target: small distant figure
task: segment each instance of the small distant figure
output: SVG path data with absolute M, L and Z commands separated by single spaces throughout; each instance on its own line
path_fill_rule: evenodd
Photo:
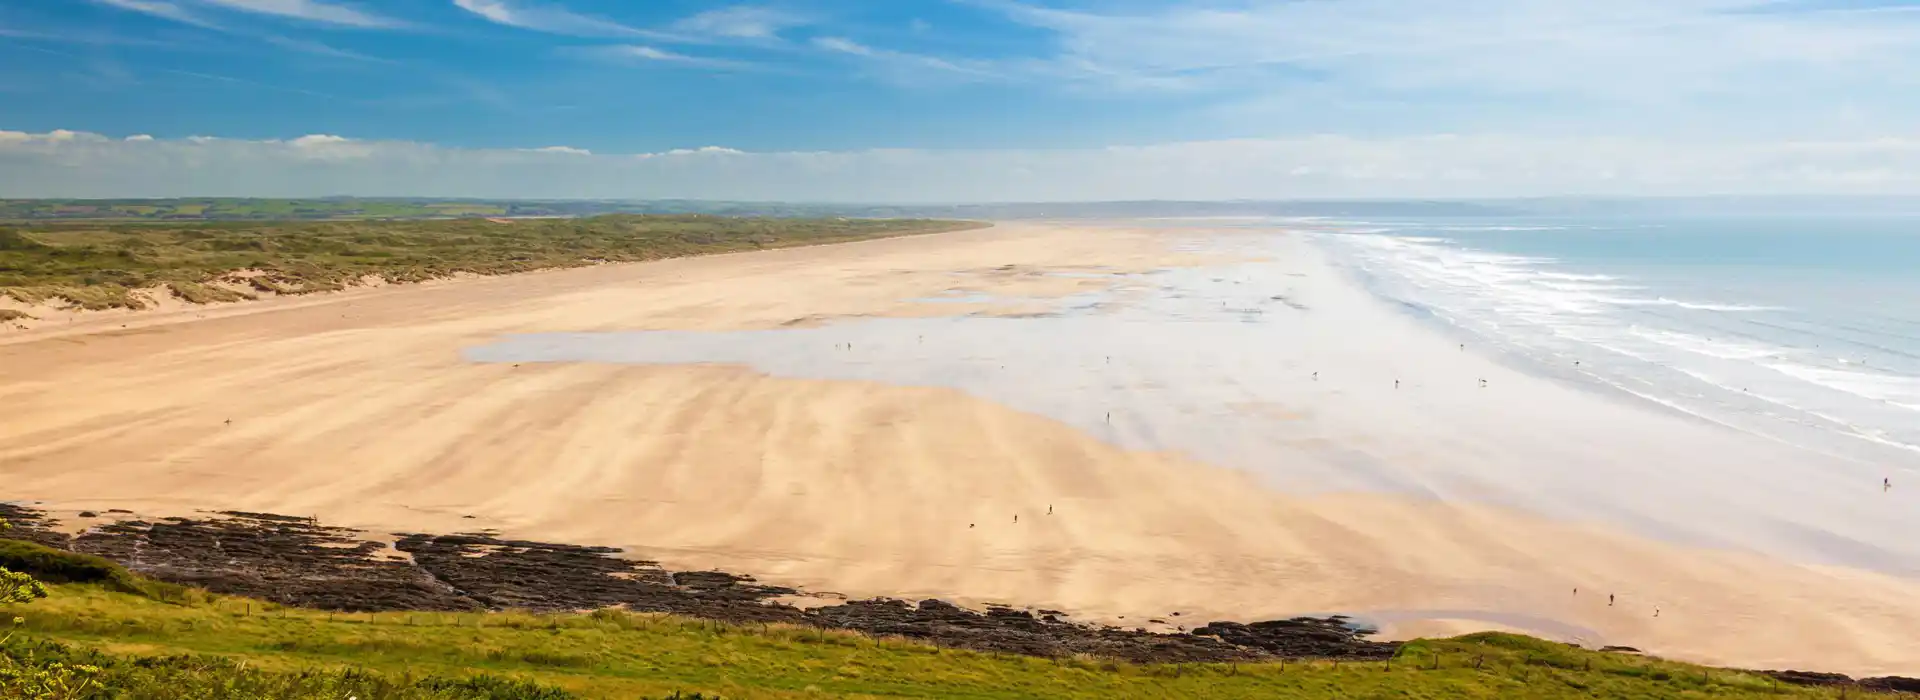
M 970 523 L 969 526 L 970 529 L 974 529 L 976 526 L 976 524 Z
M 1572 594 L 1577 597 L 1579 591 L 1578 587 L 1574 587 L 1572 590 Z
M 230 426 L 234 422 L 230 419 L 226 419 L 223 424 Z
M 1048 515 L 1052 515 L 1053 513 L 1053 506 L 1049 505 L 1047 513 Z
M 1018 522 L 1018 515 L 1016 514 L 1014 515 L 1013 516 L 1013 522 L 1016 523 Z
M 1660 615 L 1660 608 L 1656 607 L 1653 617 L 1658 618 Z
M 1478 383 L 1481 388 L 1485 388 L 1489 385 L 1486 379 L 1483 378 L 1478 380 Z
M 1462 351 L 1464 351 L 1464 345 L 1463 343 L 1459 345 L 1459 349 Z
M 1883 478 L 1883 493 L 1889 491 L 1891 487 L 1890 477 L 1886 477 L 1888 478 Z
M 1105 419 L 1107 423 L 1111 423 L 1111 414 L 1112 413 L 1108 412 L 1105 415 Z
M 1575 360 L 1574 363 L 1577 367 L 1578 366 L 1581 364 L 1580 361 Z
M 1400 380 L 1396 379 L 1394 382 L 1394 386 L 1396 389 L 1399 388 L 1400 384 Z
M 1312 379 L 1316 381 L 1317 381 L 1319 373 L 1317 371 L 1312 373 Z
M 1609 607 L 1613 606 L 1615 601 L 1615 595 L 1610 593 L 1609 596 Z

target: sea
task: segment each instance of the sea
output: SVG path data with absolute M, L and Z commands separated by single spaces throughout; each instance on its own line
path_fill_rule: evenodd
M 1604 391 L 1623 392 L 1666 409 L 1815 452 L 1920 474 L 1920 216 L 1694 216 L 1656 218 L 1551 217 L 1303 219 L 1291 223 L 1308 229 L 1339 264 L 1382 298 L 1517 364 Z

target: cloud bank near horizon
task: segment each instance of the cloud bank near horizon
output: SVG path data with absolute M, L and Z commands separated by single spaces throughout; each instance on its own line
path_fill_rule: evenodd
M 0 196 L 80 198 L 214 196 L 307 197 L 340 195 L 514 198 L 692 199 L 861 202 L 866 203 L 1343 198 L 1433 198 L 1586 195 L 1920 194 L 1920 138 L 1766 142 L 1454 135 L 1366 138 L 1337 135 L 1191 142 L 1067 150 L 926 150 L 884 149 L 820 152 L 749 152 L 719 147 L 611 155 L 558 144 L 505 150 L 452 148 L 417 142 L 362 140 L 322 133 L 280 140 L 125 137 L 62 130 L 43 133 L 0 131 Z

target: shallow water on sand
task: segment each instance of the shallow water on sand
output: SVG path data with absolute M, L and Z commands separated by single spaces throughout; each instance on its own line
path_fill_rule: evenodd
M 1080 277 L 1110 277 L 1109 290 L 1054 298 L 1052 313 L 1011 318 L 977 315 L 925 318 L 870 318 L 807 328 L 723 332 L 657 331 L 530 334 L 467 350 L 466 358 L 479 362 L 590 362 L 664 364 L 711 363 L 745 365 L 774 376 L 954 388 L 1013 408 L 1052 417 L 1126 449 L 1177 451 L 1284 479 L 1294 488 L 1395 490 L 1401 482 L 1357 468 L 1314 475 L 1266 468 L 1261 456 L 1272 456 L 1271 442 L 1306 437 L 1288 429 L 1293 417 L 1284 406 L 1301 400 L 1299 389 L 1313 380 L 1296 359 L 1260 351 L 1307 342 L 1299 325 L 1272 321 L 1274 317 L 1306 311 L 1294 296 L 1298 273 L 1282 262 L 1247 262 L 1212 267 L 1123 274 L 1070 273 Z M 1261 254 L 1273 238 L 1239 237 L 1207 245 L 1211 251 Z M 967 293 L 908 300 L 923 303 L 1011 301 L 987 294 Z
M 723 332 L 652 331 L 514 335 L 464 351 L 469 361 L 499 363 L 739 364 L 778 377 L 952 388 L 1018 410 L 1051 417 L 1125 449 L 1175 452 L 1258 475 L 1291 494 L 1367 491 L 1524 508 L 1552 516 L 1600 521 L 1681 543 L 1756 549 L 1798 559 L 1920 574 L 1920 544 L 1901 533 L 1920 531 L 1920 516 L 1887 502 L 1860 509 L 1861 495 L 1786 446 L 1740 436 L 1703 444 L 1737 453 L 1695 455 L 1690 443 L 1647 452 L 1575 416 L 1531 416 L 1520 406 L 1526 425 L 1501 424 L 1505 408 L 1454 419 L 1458 408 L 1528 400 L 1478 388 L 1466 353 L 1454 354 L 1454 342 L 1423 335 L 1406 350 L 1374 345 L 1410 341 L 1407 335 L 1368 336 L 1363 327 L 1394 315 L 1351 300 L 1369 298 L 1343 281 L 1295 235 L 1245 230 L 1183 243 L 1241 261 L 1142 273 L 1074 273 L 1110 278 L 1107 290 L 1054 299 L 1051 314 L 1013 318 L 973 315 L 926 318 L 865 318 L 815 327 Z M 955 293 L 908 301 L 931 304 L 1001 302 L 989 294 Z M 1729 479 L 1762 480 L 1766 486 L 1725 490 Z M 1402 388 L 1397 368 L 1424 368 Z M 1372 359 L 1345 363 L 1341 358 L 1361 352 Z
M 1573 218 L 1394 220 L 1317 224 L 1348 232 L 1324 240 L 1379 293 L 1569 378 L 1614 387 L 1659 404 L 1755 434 L 1849 460 L 1874 479 L 1920 479 L 1920 275 L 1920 217 L 1823 217 L 1696 216 L 1659 219 Z

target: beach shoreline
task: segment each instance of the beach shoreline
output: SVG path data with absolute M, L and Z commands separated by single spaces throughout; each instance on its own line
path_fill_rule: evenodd
M 186 298 L 166 284 L 135 289 L 131 294 L 143 306 L 90 309 L 57 299 L 29 303 L 0 293 L 0 345 L 61 337 L 148 327 L 332 303 L 381 293 L 393 289 L 424 289 L 491 278 L 547 275 L 590 267 L 618 267 L 696 258 L 750 255 L 778 250 L 829 245 L 852 245 L 896 238 L 990 228 L 993 222 L 954 222 L 952 227 L 927 231 L 902 231 L 828 243 L 798 243 L 757 250 L 712 251 L 643 261 L 582 261 L 575 264 L 497 274 L 458 272 L 417 281 L 397 282 L 377 274 L 364 275 L 335 289 L 284 293 L 244 285 L 246 279 L 262 275 L 260 270 L 231 270 L 218 282 L 207 285 L 232 292 L 244 292 L 245 299 L 198 302 Z M 529 219 L 568 217 L 514 217 Z
M 1768 511 L 1771 496 L 1692 503 L 1725 464 L 1684 480 L 1667 473 L 1697 450 L 1737 446 L 1666 416 L 1588 395 L 1466 353 L 1434 352 L 1439 336 L 1413 333 L 1289 237 L 1249 238 L 1216 231 L 1005 225 L 991 229 L 811 248 L 560 271 L 375 293 L 123 332 L 0 341 L 0 395 L 25 418 L 0 427 L 10 498 L 43 501 L 56 511 L 119 508 L 160 515 L 229 510 L 315 515 L 327 522 L 373 531 L 457 532 L 489 527 L 512 537 L 615 547 L 685 570 L 722 568 L 809 590 L 1048 607 L 1100 622 L 1168 612 L 1242 621 L 1323 612 L 1396 614 L 1404 628 L 1538 621 L 1674 658 L 1748 667 L 1818 667 L 1862 675 L 1912 673 L 1920 663 L 1900 642 L 1920 620 L 1920 588 L 1909 578 L 1767 551 L 1761 525 L 1714 526 L 1699 519 Z M 1123 355 L 1122 369 L 1100 370 L 1092 344 L 1133 340 L 1130 311 L 1162 303 L 1162 292 L 1249 263 L 1286 265 L 1285 290 L 1248 314 L 1231 298 L 1190 297 L 1169 308 L 1176 329 L 1199 340 L 1275 332 L 1260 355 Z M 532 337 L 585 336 L 587 345 L 476 359 L 470 353 Z M 1215 453 L 1192 449 L 1197 424 L 1151 407 L 1201 411 L 1230 438 Z M 1811 480 L 1795 523 L 1819 522 L 1846 496 Z M 1039 376 L 1071 378 L 1081 403 L 1032 403 Z M 1068 322 L 1083 347 L 1051 352 L 1021 339 Z M 1616 430 L 1641 430 L 1654 445 L 1616 445 L 1611 460 L 1581 462 Z M 1837 534 L 1901 558 L 1910 553 L 1855 534 L 1884 520 L 1836 520 Z M 1122 426 L 1105 429 L 1095 399 L 1119 409 Z M 1771 477 L 1797 487 L 1808 473 L 1782 467 Z M 1535 464 L 1585 474 L 1532 474 Z M 937 347 L 912 351 L 924 329 Z M 1182 365 L 1225 368 L 1200 377 Z

